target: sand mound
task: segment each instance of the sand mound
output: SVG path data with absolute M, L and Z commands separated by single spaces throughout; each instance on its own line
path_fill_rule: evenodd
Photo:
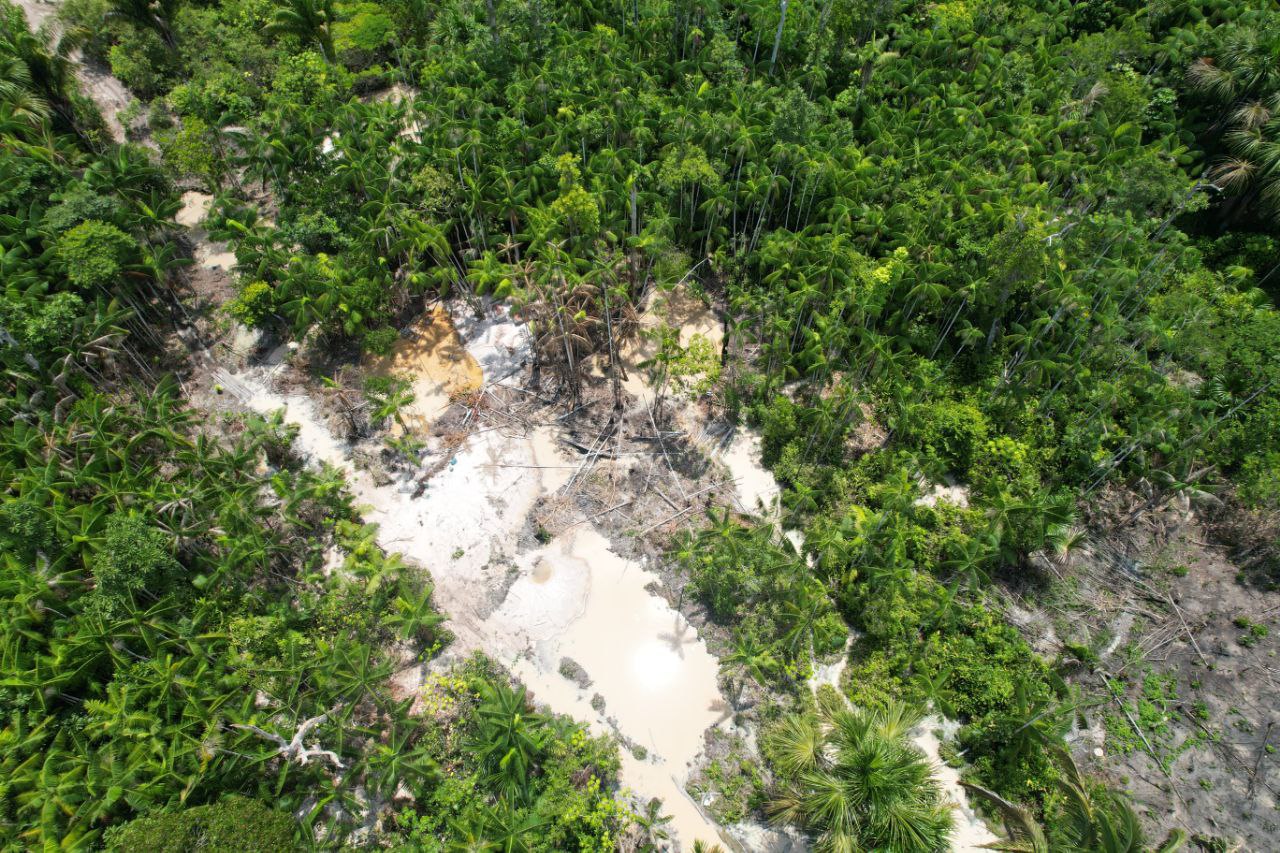
M 478 390 L 483 386 L 484 378 L 480 365 L 467 350 L 447 311 L 438 305 L 417 321 L 396 343 L 389 356 L 371 361 L 370 368 L 375 375 L 391 375 L 409 378 L 415 401 L 401 411 L 401 418 L 412 431 L 425 432 L 447 407 L 452 399 Z M 398 431 L 399 423 L 392 430 Z

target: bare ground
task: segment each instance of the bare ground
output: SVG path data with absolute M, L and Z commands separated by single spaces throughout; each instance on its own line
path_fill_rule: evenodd
M 1280 753 L 1280 710 L 1277 706 L 1279 591 L 1246 580 L 1211 534 L 1217 525 L 1184 508 L 1166 507 L 1136 514 L 1142 504 L 1131 495 L 1113 489 L 1098 498 L 1090 519 L 1091 547 L 1031 605 L 1019 600 L 1009 612 L 1041 653 L 1074 661 L 1072 681 L 1086 696 L 1081 724 L 1071 739 L 1081 764 L 1129 791 L 1155 842 L 1176 826 L 1186 830 L 1203 850 L 1273 850 L 1280 841 Z

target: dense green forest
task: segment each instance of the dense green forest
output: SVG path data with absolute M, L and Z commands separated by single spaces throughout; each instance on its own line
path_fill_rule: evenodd
M 1111 690 L 1150 690 L 1136 666 L 1122 677 L 1102 665 L 1097 646 L 1068 640 L 1048 654 L 1006 612 L 1010 589 L 1029 602 L 1062 592 L 1101 537 L 1098 507 L 1129 498 L 1119 520 L 1132 526 L 1176 505 L 1214 517 L 1249 595 L 1272 595 L 1280 578 L 1280 312 L 1280 7 L 1270 0 L 442 0 L 66 0 L 33 32 L 33 9 L 0 0 L 0 484 L 0 841 L 6 849 L 670 850 L 661 810 L 625 795 L 617 740 L 538 705 L 499 663 L 480 655 L 431 671 L 428 712 L 389 685 L 405 658 L 427 662 L 451 645 L 449 616 L 433 604 L 432 566 L 411 566 L 379 545 L 340 469 L 307 464 L 284 417 L 210 410 L 187 394 L 198 357 L 181 335 L 197 309 L 325 358 L 326 371 L 388 353 L 427 303 L 511 307 L 533 335 L 531 392 L 623 422 L 622 347 L 651 332 L 638 321 L 650 292 L 686 288 L 723 320 L 723 348 L 710 353 L 660 329 L 645 375 L 673 389 L 656 407 L 699 406 L 760 436 L 764 463 L 782 486 L 780 520 L 702 505 L 660 543 L 682 584 L 679 606 L 704 614 L 727 688 L 756 697 L 738 720 L 760 735 L 735 818 L 792 827 L 820 850 L 945 851 L 956 828 L 931 767 L 907 736 L 927 712 L 960 724 L 943 753 L 1010 850 L 1133 851 L 1221 843 L 1209 825 L 1132 804 L 1125 774 L 1088 768 L 1072 734 L 1108 708 L 1137 751 L 1160 752 L 1144 707 Z M 204 228 L 235 252 L 226 298 L 193 292 L 191 236 L 175 220 L 189 191 L 214 196 Z M 1246 783 L 1264 788 L 1252 850 L 1276 832 L 1267 729 Z M 402 382 L 363 387 L 384 426 L 407 400 Z M 109 116 L 93 88 L 114 77 L 133 100 Z M 848 661 L 837 685 L 808 687 L 820 661 Z M 964 499 L 923 500 L 933 487 L 963 489 Z M 1265 619 L 1238 628 L 1265 641 Z

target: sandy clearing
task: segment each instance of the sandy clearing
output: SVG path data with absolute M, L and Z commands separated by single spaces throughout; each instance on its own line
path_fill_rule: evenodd
M 959 508 L 967 508 L 969 504 L 969 488 L 962 485 L 950 485 L 934 484 L 930 491 L 919 497 L 914 501 L 914 505 L 934 508 L 941 500 Z
M 195 245 L 194 260 L 200 268 L 221 270 L 229 273 L 237 263 L 237 257 L 228 244 L 212 241 L 202 225 L 213 204 L 213 196 L 199 191 L 187 191 L 182 194 L 180 207 L 174 222 L 187 228 Z
M 717 840 L 720 832 L 683 791 L 690 766 L 701 750 L 704 730 L 723 718 L 725 705 L 717 687 L 718 663 L 680 614 L 645 588 L 659 577 L 615 554 L 603 534 L 586 524 L 540 548 L 521 553 L 517 539 L 536 500 L 563 486 L 574 468 L 561 455 L 548 427 L 524 434 L 496 429 L 475 432 L 456 451 L 436 450 L 423 465 L 445 464 L 417 499 L 412 476 L 381 486 L 352 463 L 352 448 L 332 435 L 310 398 L 274 392 L 269 371 L 255 369 L 244 374 L 222 376 L 225 387 L 254 410 L 265 413 L 283 409 L 285 421 L 298 426 L 297 450 L 312 464 L 330 463 L 343 471 L 367 521 L 378 524 L 378 543 L 431 572 L 436 600 L 456 638 L 449 657 L 483 651 L 506 664 L 529 686 L 536 701 L 587 723 L 596 733 L 614 732 L 648 750 L 644 761 L 623 750 L 623 785 L 642 797 L 660 797 L 673 820 L 669 830 L 688 849 L 695 839 Z M 438 344 L 456 335 L 488 384 L 510 382 L 527 358 L 528 334 L 500 312 L 486 317 L 462 316 L 459 333 L 439 333 Z M 563 656 L 578 661 L 594 682 L 587 692 L 558 672 Z M 403 673 L 396 679 L 400 689 L 411 689 L 421 676 Z M 594 693 L 604 698 L 604 713 L 591 706 Z M 492 597 L 510 581 L 510 588 L 496 605 Z M 444 357 L 435 366 L 457 364 Z
M 922 720 L 915 731 L 912 740 L 930 761 L 933 766 L 933 775 L 942 790 L 944 799 L 953 809 L 954 829 L 951 841 L 951 850 L 955 853 L 980 853 L 988 845 L 1000 841 L 970 804 L 965 789 L 959 785 L 960 773 L 941 759 L 940 752 L 941 743 L 936 732 L 941 731 L 948 737 L 952 737 L 960 724 L 946 720 L 936 715 L 930 715 Z

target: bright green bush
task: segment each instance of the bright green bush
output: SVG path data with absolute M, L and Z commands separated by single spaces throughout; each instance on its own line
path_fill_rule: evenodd
M 213 138 L 214 131 L 208 123 L 194 115 L 183 120 L 180 127 L 160 136 L 160 145 L 165 161 L 179 178 L 196 179 L 207 191 L 217 191 L 227 166 L 219 154 Z
M 161 93 L 173 68 L 171 55 L 157 34 L 152 31 L 131 28 L 124 35 L 121 41 L 110 48 L 108 55 L 112 73 L 138 97 L 149 99 Z
M 107 846 L 108 850 L 124 853 L 282 853 L 306 849 L 295 841 L 295 822 L 289 814 L 274 810 L 255 800 L 232 796 L 216 803 L 136 819 L 111 831 Z
M 225 306 L 230 315 L 243 324 L 250 326 L 259 326 L 270 317 L 274 309 L 274 295 L 271 286 L 263 281 L 252 281 L 242 286 L 240 293 Z
M 375 61 L 378 54 L 390 45 L 396 37 L 396 25 L 391 15 L 380 4 L 373 2 L 356 2 L 342 7 L 343 20 L 334 25 L 333 32 L 335 51 L 351 67 L 364 67 Z
M 229 71 L 224 71 L 177 85 L 168 93 L 167 100 L 174 113 L 185 118 L 194 117 L 206 122 L 216 122 L 224 116 L 247 118 L 254 110 L 259 94 L 252 78 Z
M 90 220 L 71 228 L 58 239 L 55 246 L 56 255 L 68 280 L 75 286 L 82 289 L 105 288 L 118 282 L 127 264 L 135 258 L 138 248 L 135 240 L 114 225 L 96 220 Z
M 962 477 L 966 476 L 978 450 L 988 434 L 989 428 L 986 417 L 977 407 L 960 401 L 943 400 L 936 402 L 911 406 L 900 420 L 899 428 L 904 440 L 940 462 L 945 469 Z
M 343 69 L 327 63 L 322 55 L 311 50 L 282 60 L 275 69 L 267 99 L 269 105 L 291 110 L 303 107 L 318 108 L 331 107 L 349 86 L 349 74 Z

